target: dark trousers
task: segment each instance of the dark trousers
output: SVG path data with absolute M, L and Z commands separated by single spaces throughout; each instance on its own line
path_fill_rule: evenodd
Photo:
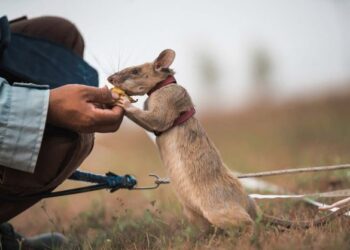
M 72 174 L 75 170 L 89 154 L 93 148 L 94 138 L 93 134 L 81 134 L 52 126 L 47 124 L 45 130 L 42 143 L 34 173 L 28 173 L 5 167 L 0 165 L 0 194 L 10 196 L 30 195 L 38 192 L 49 191 L 54 189 Z M 74 25 L 70 22 L 64 19 L 56 17 L 40 17 L 31 19 L 18 21 L 11 24 L 11 31 L 42 39 L 46 39 L 52 42 L 57 43 L 73 51 L 82 58 L 84 50 L 84 42 L 82 36 Z M 0 200 L 0 223 L 5 222 L 19 214 L 39 201 L 39 199 L 10 202 Z

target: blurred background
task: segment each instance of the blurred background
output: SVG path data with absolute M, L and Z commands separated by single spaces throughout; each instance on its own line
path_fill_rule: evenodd
M 172 48 L 178 53 L 173 65 L 179 83 L 187 88 L 196 106 L 199 118 L 230 168 L 244 172 L 273 169 L 293 166 L 322 165 L 349 161 L 348 151 L 350 144 L 349 112 L 350 100 L 350 1 L 342 0 L 247 0 L 194 1 L 180 0 L 173 1 L 157 0 L 68 0 L 0 0 L 0 11 L 11 19 L 24 15 L 31 17 L 50 15 L 65 17 L 75 23 L 85 38 L 86 48 L 85 59 L 99 71 L 101 86 L 105 85 L 107 76 L 125 67 L 152 61 L 163 49 Z M 124 191 L 111 195 L 103 191 L 89 194 L 44 201 L 15 219 L 16 226 L 30 234 L 48 227 L 47 220 L 32 220 L 37 216 L 48 216 L 51 221 L 60 221 L 63 227 L 68 226 L 77 215 L 103 210 L 103 217 L 107 221 L 120 213 L 120 207 L 131 209 L 136 213 L 141 212 L 156 200 L 158 205 L 166 211 L 181 210 L 169 185 L 156 191 L 138 192 Z M 86 170 L 103 173 L 109 170 L 122 174 L 127 173 L 135 174 L 142 184 L 148 184 L 147 173 L 152 172 L 166 176 L 166 171 L 161 164 L 156 147 L 144 131 L 125 119 L 121 129 L 115 134 L 97 134 L 94 151 L 81 167 Z M 328 181 L 310 184 L 301 178 L 297 180 L 292 178 L 270 178 L 271 181 L 297 191 L 301 188 L 312 191 L 329 189 Z M 137 105 L 142 106 L 144 98 L 140 98 Z M 69 181 L 62 187 L 71 187 Z
M 147 1 L 135 0 L 93 0 L 88 2 L 81 0 L 1 0 L 1 14 L 7 14 L 10 19 L 25 15 L 32 17 L 43 15 L 55 15 L 64 17 L 76 24 L 84 36 L 86 44 L 85 59 L 99 70 L 102 86 L 106 81 L 106 76 L 121 68 L 153 60 L 164 48 L 173 48 L 178 54 L 173 66 L 176 71 L 179 82 L 188 88 L 199 110 L 218 105 L 222 108 L 236 108 L 250 102 L 252 98 L 280 99 L 293 96 L 310 95 L 344 85 L 350 77 L 350 52 L 348 48 L 350 41 L 350 2 L 345 0 L 298 0 L 294 1 L 280 0 L 248 0 L 192 1 L 180 0 L 176 1 L 152 0 Z M 220 97 L 212 98 L 212 93 Z

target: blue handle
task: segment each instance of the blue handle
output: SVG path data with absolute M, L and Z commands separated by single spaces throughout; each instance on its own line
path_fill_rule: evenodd
M 111 193 L 121 188 L 123 188 L 132 189 L 137 183 L 137 181 L 133 176 L 129 175 L 120 176 L 115 174 L 111 172 L 109 172 L 104 176 L 80 171 L 76 170 L 69 178 L 71 180 L 81 181 L 88 182 L 102 184 L 106 184 L 107 188 L 111 189 Z

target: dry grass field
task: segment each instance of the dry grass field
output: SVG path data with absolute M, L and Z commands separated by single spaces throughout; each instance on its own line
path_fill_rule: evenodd
M 255 235 L 248 237 L 231 231 L 229 235 L 213 231 L 209 234 L 203 235 L 187 222 L 181 211 L 181 207 L 174 194 L 170 184 L 153 191 L 130 191 L 124 190 L 111 194 L 104 191 L 46 200 L 41 202 L 12 221 L 20 232 L 30 235 L 47 230 L 63 232 L 71 239 L 69 249 L 335 249 L 350 249 L 350 218 L 343 216 L 320 228 L 311 228 L 307 230 L 285 230 L 273 226 L 257 224 Z M 239 112 L 205 115 L 199 118 L 230 168 L 242 172 L 251 172 L 291 167 L 312 166 L 350 162 L 350 92 L 344 91 L 340 94 L 335 94 L 306 101 L 294 101 L 280 105 L 256 105 Z M 162 167 L 156 147 L 142 130 L 129 123 L 125 123 L 117 134 L 97 135 L 95 148 L 81 169 L 101 173 L 112 171 L 121 174 L 134 174 L 138 179 L 141 186 L 149 184 L 148 172 L 166 176 L 166 170 Z M 350 187 L 350 171 L 334 171 L 334 172 L 263 178 L 266 180 L 286 188 L 295 193 L 325 191 Z M 273 200 L 259 203 L 265 213 L 294 220 L 309 219 L 321 215 L 316 208 L 299 201 Z M 78 185 L 68 181 L 59 189 Z M 322 200 L 331 203 L 332 199 Z

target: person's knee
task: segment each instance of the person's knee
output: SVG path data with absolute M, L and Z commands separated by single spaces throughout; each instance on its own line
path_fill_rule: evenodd
M 20 194 L 24 195 L 38 192 L 49 191 L 56 187 L 66 180 L 80 165 L 90 153 L 93 147 L 94 142 L 94 138 L 93 134 L 79 134 L 65 130 L 48 126 L 47 125 L 45 132 L 37 162 L 34 173 L 29 173 L 5 167 L 0 165 L 0 193 L 12 195 Z
M 47 126 L 44 136 L 41 149 L 38 158 L 37 167 L 37 179 L 46 184 L 46 188 L 53 188 L 59 185 L 73 173 L 80 165 L 90 153 L 93 147 L 94 141 L 94 134 L 80 134 L 63 129 Z

